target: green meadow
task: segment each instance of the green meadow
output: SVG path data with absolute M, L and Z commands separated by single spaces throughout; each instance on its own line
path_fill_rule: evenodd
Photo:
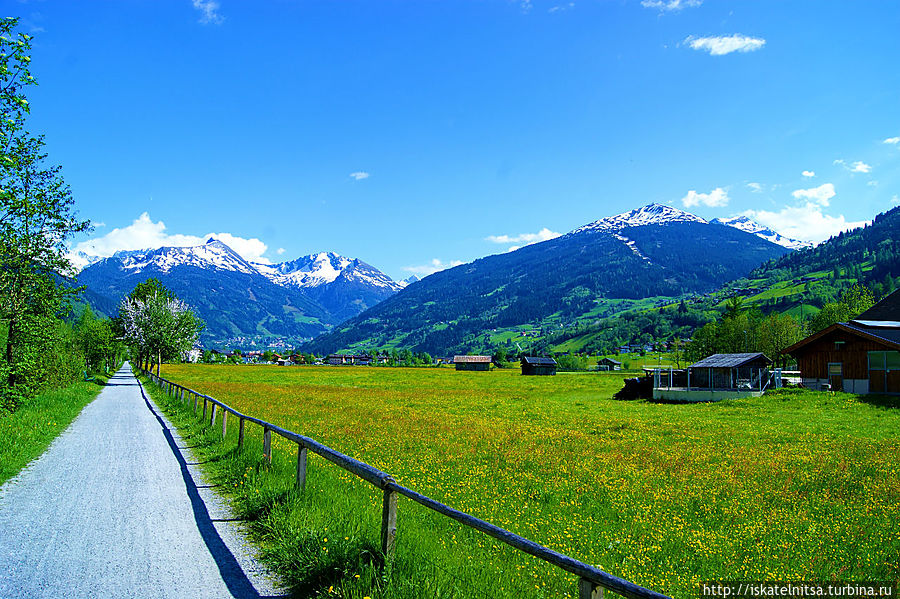
M 758 398 L 688 406 L 612 400 L 625 375 L 618 373 L 561 373 L 554 377 L 522 377 L 517 368 L 476 374 L 443 368 L 307 367 L 164 365 L 162 376 L 223 401 L 238 410 L 308 436 L 393 475 L 401 484 L 625 579 L 675 597 L 696 597 L 702 580 L 900 580 L 900 403 L 895 399 L 783 390 Z M 228 438 L 221 442 L 221 420 L 213 426 L 154 388 L 153 394 L 205 462 L 209 478 L 230 496 L 237 513 L 248 521 L 265 558 L 302 597 L 576 597 L 576 578 L 401 498 L 399 506 L 396 560 L 384 569 L 379 552 L 381 492 L 311 453 L 306 490 L 293 489 L 296 445 L 275 436 L 272 466 L 262 456 L 260 427 L 248 424 L 245 450 L 236 450 L 237 424 L 230 420 Z

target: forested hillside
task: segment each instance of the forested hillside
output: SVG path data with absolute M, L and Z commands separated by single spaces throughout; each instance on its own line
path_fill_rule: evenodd
M 369 347 L 389 345 L 440 354 L 469 349 L 475 337 L 496 329 L 538 323 L 552 315 L 572 320 L 596 309 L 602 302 L 612 299 L 637 300 L 650 297 L 675 297 L 714 290 L 727 281 L 742 275 L 770 258 L 783 255 L 789 250 L 737 229 L 700 222 L 675 222 L 622 228 L 619 232 L 584 230 L 509 253 L 491 256 L 432 275 L 304 346 L 309 351 L 324 353 L 363 344 Z

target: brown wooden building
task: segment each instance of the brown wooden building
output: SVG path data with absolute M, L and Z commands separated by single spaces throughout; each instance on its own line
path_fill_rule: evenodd
M 557 363 L 555 359 L 542 357 L 521 357 L 521 375 L 555 375 L 557 371 Z
M 796 358 L 804 386 L 815 389 L 841 390 L 857 394 L 878 393 L 900 393 L 900 292 L 895 292 L 850 322 L 834 324 L 783 350 Z
M 491 356 L 475 355 L 456 355 L 454 358 L 455 369 L 459 371 L 488 371 L 490 368 L 491 360 Z

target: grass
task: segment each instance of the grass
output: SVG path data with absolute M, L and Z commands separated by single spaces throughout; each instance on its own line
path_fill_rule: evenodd
M 15 412 L 0 415 L 0 485 L 17 474 L 23 467 L 42 454 L 56 437 L 65 430 L 86 405 L 98 395 L 106 379 L 97 377 L 96 382 L 77 382 L 66 388 L 49 390 L 31 399 L 22 405 Z
M 460 373 L 447 369 L 403 369 L 186 365 L 164 367 L 163 375 L 219 399 L 244 412 L 299 432 L 394 475 L 401 484 L 631 581 L 677 597 L 695 597 L 699 582 L 707 580 L 898 580 L 900 576 L 900 404 L 895 400 L 786 390 L 759 398 L 690 405 L 665 405 L 611 400 L 625 375 L 617 373 L 522 377 L 515 371 Z M 260 429 L 249 424 L 246 451 L 236 452 L 234 425 L 225 444 L 218 441 L 222 425 L 203 425 L 189 412 L 169 404 L 168 411 L 208 462 L 210 475 L 229 492 L 239 513 L 251 521 L 267 558 L 303 597 L 575 597 L 575 580 L 571 576 L 401 499 L 399 510 L 397 561 L 388 575 L 379 569 L 380 492 L 312 455 L 306 492 L 292 490 L 296 447 L 278 437 L 273 441 L 275 460 L 271 468 L 261 459 Z

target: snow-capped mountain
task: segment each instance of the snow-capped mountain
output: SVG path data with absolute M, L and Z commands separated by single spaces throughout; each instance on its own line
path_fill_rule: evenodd
M 523 325 L 536 327 L 556 313 L 566 318 L 577 318 L 596 310 L 598 302 L 611 299 L 634 300 L 652 297 L 681 297 L 686 294 L 711 292 L 726 282 L 739 278 L 768 260 L 782 256 L 791 250 L 734 227 L 714 225 L 695 215 L 658 203 L 596 221 L 568 234 L 434 273 L 319 337 L 306 346 L 310 350 L 324 353 L 365 344 L 379 346 L 398 340 L 420 351 L 446 355 L 465 350 L 473 340 L 496 328 Z
M 789 249 L 796 250 L 811 247 L 811 243 L 798 240 L 786 237 L 773 230 L 758 223 L 745 216 L 739 216 L 728 218 L 715 218 L 710 221 L 711 224 L 719 224 L 733 227 L 746 232 L 756 235 L 773 243 Z
M 590 231 L 615 233 L 625 228 L 648 225 L 658 225 L 676 223 L 692 222 L 707 223 L 707 221 L 693 214 L 668 206 L 656 203 L 651 204 L 617 215 L 604 218 L 580 227 L 570 232 L 569 235 Z
M 204 342 L 215 344 L 229 338 L 254 335 L 309 338 L 357 314 L 399 291 L 403 286 L 365 262 L 325 252 L 274 265 L 249 262 L 220 240 L 210 239 L 205 244 L 191 247 L 167 247 L 150 250 L 122 251 L 86 266 L 77 277 L 79 281 L 114 306 L 140 282 L 152 277 L 159 280 L 195 309 L 207 323 Z
M 589 231 L 598 232 L 617 233 L 626 228 L 649 225 L 662 225 L 676 223 L 693 222 L 726 225 L 753 234 L 761 238 L 786 248 L 794 250 L 810 247 L 810 243 L 786 237 L 771 229 L 753 221 L 745 216 L 740 216 L 728 218 L 716 218 L 709 221 L 688 212 L 668 206 L 656 203 L 652 203 L 646 206 L 621 214 L 601 219 L 573 230 L 570 235 Z
M 279 285 L 303 288 L 317 287 L 334 282 L 340 277 L 361 283 L 396 291 L 404 286 L 394 281 L 382 272 L 360 260 L 347 258 L 331 252 L 323 252 L 300 257 L 295 260 L 273 265 L 254 263 L 253 266 L 262 274 Z
M 223 242 L 211 238 L 204 245 L 189 247 L 166 247 L 150 250 L 124 251 L 116 252 L 113 257 L 121 262 L 121 268 L 132 273 L 139 273 L 147 269 L 164 273 L 168 273 L 174 268 L 180 266 L 191 266 L 208 269 L 238 272 L 249 274 L 257 273 L 257 269 Z

